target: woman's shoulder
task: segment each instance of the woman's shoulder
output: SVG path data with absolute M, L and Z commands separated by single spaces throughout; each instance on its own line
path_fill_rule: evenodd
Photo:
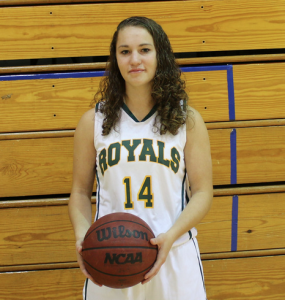
M 210 156 L 210 144 L 208 131 L 203 119 L 200 113 L 195 109 L 191 107 L 188 107 L 188 116 L 186 124 L 186 145 L 184 151 L 187 159 L 191 161 L 191 157 L 196 159 L 196 157 L 206 157 Z
M 188 105 L 187 105 L 186 109 L 187 117 L 186 121 L 187 129 L 189 130 L 194 129 L 197 125 L 198 127 L 202 126 L 206 126 L 205 125 L 204 121 L 200 113 L 194 108 Z
M 84 113 L 80 119 L 76 128 L 76 132 L 82 132 L 89 133 L 87 132 L 93 133 L 94 128 L 95 116 L 95 109 L 93 108 Z
M 192 107 L 188 106 L 187 109 L 186 133 L 186 136 L 187 142 L 193 145 L 197 143 L 197 141 L 206 140 L 204 141 L 208 140 L 208 131 L 205 123 L 201 115 L 197 110 Z

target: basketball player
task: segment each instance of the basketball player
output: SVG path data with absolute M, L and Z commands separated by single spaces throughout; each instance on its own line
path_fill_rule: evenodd
M 76 130 L 74 140 L 74 166 L 73 185 L 69 205 L 70 216 L 75 232 L 78 263 L 83 273 L 87 278 L 83 293 L 84 299 L 89 300 L 206 300 L 206 293 L 195 227 L 209 211 L 212 200 L 212 175 L 209 139 L 205 125 L 199 113 L 186 105 L 188 98 L 168 38 L 160 26 L 154 21 L 144 17 L 133 17 L 123 21 L 119 24 L 111 42 L 109 64 L 107 75 L 102 79 L 99 92 L 95 96 L 96 108 L 85 113 L 81 119 Z M 122 289 L 112 289 L 94 282 L 84 267 L 81 255 L 83 239 L 92 222 L 91 217 L 91 201 L 92 189 L 95 176 L 97 180 L 97 204 L 96 219 L 113 212 L 127 212 L 138 216 L 148 223 L 156 237 L 150 241 L 159 248 L 157 260 L 153 267 L 146 275 L 142 283 L 130 288 Z M 187 196 L 189 183 L 191 187 L 191 198 Z

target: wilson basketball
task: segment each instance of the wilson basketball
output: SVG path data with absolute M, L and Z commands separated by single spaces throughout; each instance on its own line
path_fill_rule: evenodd
M 155 236 L 148 224 L 138 217 L 128 213 L 113 213 L 105 216 L 93 223 L 86 234 L 82 247 L 82 255 L 86 269 L 95 281 L 103 285 L 113 288 L 126 288 L 138 284 L 143 280 L 144 276 L 152 267 L 157 257 L 157 247 L 151 244 L 149 240 Z

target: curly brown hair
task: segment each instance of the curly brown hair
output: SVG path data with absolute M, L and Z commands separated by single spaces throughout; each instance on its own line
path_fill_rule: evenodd
M 117 61 L 116 54 L 116 47 L 119 31 L 128 26 L 137 27 L 141 27 L 147 30 L 152 36 L 157 55 L 157 67 L 152 86 L 152 91 L 151 95 L 157 107 L 157 115 L 153 126 L 159 130 L 160 134 L 164 134 L 168 131 L 174 135 L 177 134 L 178 130 L 186 121 L 187 115 L 181 104 L 181 100 L 188 101 L 188 96 L 185 90 L 185 81 L 181 79 L 181 70 L 177 64 L 168 38 L 161 26 L 151 19 L 144 17 L 135 16 L 124 20 L 119 24 L 114 34 L 110 47 L 110 54 L 105 74 L 100 83 L 99 88 L 94 98 L 94 104 L 101 102 L 99 110 L 105 115 L 102 127 L 102 135 L 108 135 L 112 128 L 114 128 L 120 116 L 120 110 L 124 103 L 125 89 L 125 82 L 120 72 Z

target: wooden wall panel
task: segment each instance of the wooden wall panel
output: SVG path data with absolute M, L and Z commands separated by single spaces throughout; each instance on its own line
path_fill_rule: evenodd
M 285 126 L 273 126 L 271 127 L 241 128 L 237 129 L 237 183 L 246 183 L 284 181 L 285 175 L 285 150 L 284 146 L 285 134 Z
M 226 69 L 221 71 L 209 71 L 187 72 L 183 73 L 182 77 L 186 82 L 186 90 L 188 94 L 189 98 L 188 104 L 198 110 L 201 114 L 205 122 L 225 121 L 229 121 L 228 89 L 227 77 L 227 73 Z
M 66 204 L 61 206 L 45 206 L 33 207 L 11 208 L 4 208 L 0 210 L 0 227 L 2 228 L 0 234 L 0 246 L 1 250 L 0 263 L 1 266 L 12 266 L 19 265 L 56 263 L 76 261 L 75 251 L 74 247 L 75 243 L 74 236 L 68 214 L 68 208 Z M 231 239 L 231 197 L 215 197 L 211 211 L 206 217 L 198 226 L 198 237 L 201 253 L 206 253 L 225 252 L 230 251 Z M 96 207 L 93 203 L 93 219 L 94 219 Z M 7 220 L 13 220 L 13 222 L 7 222 Z
M 285 255 L 280 256 L 258 257 L 253 258 L 214 260 L 203 261 L 204 273 L 208 299 L 211 300 L 242 300 L 246 299 L 259 300 L 269 299 L 280 300 L 284 300 L 285 286 L 284 268 L 285 260 Z M 0 299 L 11 300 L 26 300 L 30 299 L 37 300 L 47 299 L 52 300 L 58 300 L 62 299 L 71 300 L 78 300 L 82 299 L 82 290 L 84 278 L 79 269 L 59 269 L 57 270 L 52 270 L 21 272 L 0 273 L 1 286 L 0 287 Z
M 0 142 L 1 153 L 0 160 L 0 180 L 2 187 L 0 190 L 0 197 L 7 197 L 33 195 L 55 194 L 70 193 L 71 189 L 71 183 L 73 159 L 73 138 L 65 137 L 67 138 L 28 139 L 18 140 L 4 140 Z
M 12 7 L 0 8 L 0 27 L 4 29 L 0 33 L 0 59 L 24 59 L 58 57 L 72 57 L 85 56 L 108 55 L 109 43 L 116 26 L 120 21 L 137 13 L 152 18 L 160 23 L 168 35 L 172 43 L 174 52 L 189 52 L 280 48 L 285 48 L 284 26 L 285 0 L 262 1 L 258 0 L 253 0 L 249 2 L 245 0 L 233 1 L 213 1 L 170 1 L 160 2 L 93 4 L 73 5 Z
M 233 65 L 235 99 L 236 113 L 236 120 L 253 120 L 281 118 L 285 118 L 285 101 L 284 97 L 285 91 L 285 83 L 284 79 L 285 75 L 285 63 L 273 63 L 271 64 L 259 64 L 237 65 Z
M 213 170 L 213 181 L 214 185 L 227 184 L 231 184 L 231 158 L 230 139 L 231 129 L 223 129 L 221 130 L 208 130 L 209 134 L 211 146 L 211 150 Z
M 73 137 L 64 137 L 62 138 L 45 138 L 33 139 L 11 140 L 4 140 L 0 141 L 1 154 L 0 159 L 0 180 L 3 186 L 0 192 L 0 197 L 7 197 L 33 195 L 66 194 L 70 193 L 71 188 L 73 157 Z M 215 184 L 226 184 L 230 183 L 230 147 L 229 138 L 230 130 L 211 130 L 210 134 L 212 146 L 214 174 L 220 174 L 214 177 Z
M 76 261 L 74 246 L 74 237 L 71 224 L 69 220 L 67 204 L 59 206 L 48 206 L 13 208 L 3 208 L 0 212 L 0 246 L 1 250 L 0 263 L 1 266 L 8 266 L 55 263 Z M 239 196 L 238 228 L 238 251 L 278 249 L 284 247 L 284 229 L 285 193 L 277 193 L 275 194 L 245 195 Z M 214 197 L 212 208 L 208 214 L 197 227 L 200 250 L 202 254 L 210 253 L 227 252 L 231 252 L 232 226 L 232 196 Z M 93 203 L 93 219 L 94 219 L 96 208 Z M 13 222 L 7 222 L 7 220 L 13 220 Z
M 0 117 L 4 121 L 0 123 L 0 132 L 13 132 L 51 130 L 74 129 L 80 117 L 90 106 L 99 85 L 100 77 L 88 77 L 84 78 L 65 78 L 0 81 Z M 263 120 L 281 118 L 285 118 L 285 101 L 283 96 L 285 92 L 284 74 L 284 64 L 280 63 L 268 64 L 234 65 L 234 72 L 235 104 L 236 120 Z M 214 122 L 229 121 L 229 115 L 227 71 L 199 71 L 183 73 L 182 77 L 186 82 L 186 89 L 190 98 L 189 104 L 198 110 L 206 122 Z
M 0 225 L 1 229 L 0 236 L 0 250 L 1 248 L 0 263 L 1 266 L 8 266 L 26 264 L 38 264 L 55 263 L 76 261 L 75 248 L 75 239 L 68 213 L 68 205 L 61 206 L 46 206 L 34 207 L 8 208 L 0 210 Z M 93 219 L 94 219 L 96 207 L 93 203 Z M 6 220 L 14 220 L 9 222 Z
M 73 156 L 73 137 L 63 137 L 61 138 L 46 138 L 14 140 L 4 140 L 0 141 L 1 152 L 0 161 L 0 180 L 3 187 L 0 191 L 0 197 L 6 197 L 32 195 L 66 194 L 70 193 L 71 188 Z M 285 137 L 285 126 L 273 126 L 270 127 L 240 128 L 236 129 L 237 139 L 237 183 L 251 183 L 283 181 L 285 174 L 285 150 L 283 144 Z M 218 129 L 209 131 L 212 155 L 214 185 L 220 185 L 231 184 L 231 150 L 230 139 L 231 129 Z
M 88 77 L 84 78 L 67 78 L 0 81 L 0 88 L 1 92 L 0 103 L 0 115 L 3 122 L 0 123 L 0 132 L 14 132 L 31 131 L 73 129 L 75 128 L 82 114 L 87 110 L 91 108 L 90 105 L 99 86 L 100 77 Z M 184 72 L 183 77 L 186 82 L 190 99 L 189 103 L 198 110 L 200 111 L 205 121 L 228 121 L 228 106 L 227 77 L 226 71 L 203 71 L 201 72 Z M 219 103 L 219 109 L 217 109 L 217 103 Z
M 285 175 L 285 150 L 284 146 L 285 134 L 285 126 L 272 126 L 270 127 L 240 128 L 236 129 L 236 143 L 237 159 L 236 163 L 237 167 L 237 184 L 250 183 L 273 182 L 284 181 Z M 219 130 L 209 130 L 212 154 L 213 166 L 214 185 L 231 184 L 231 160 L 230 129 L 221 129 Z
M 238 250 L 266 249 L 285 248 L 285 193 L 271 193 L 273 194 L 245 195 L 239 196 L 238 229 Z
M 0 5 L 1 6 L 23 5 L 27 5 L 46 4 L 51 4 L 53 3 L 58 4 L 67 3 L 69 4 L 74 3 L 78 3 L 85 2 L 83 3 L 94 2 L 110 2 L 110 0 L 1 0 Z M 121 0 L 112 0 L 112 2 L 118 2 L 123 1 Z M 123 0 L 125 1 L 133 1 L 131 0 Z
M 1 92 L 0 103 L 0 115 L 3 122 L 0 123 L 0 132 L 10 132 L 33 131 L 47 130 L 68 129 L 74 129 L 83 113 L 90 108 L 90 104 L 93 99 L 98 87 L 99 81 L 99 77 L 90 77 L 88 78 L 46 79 L 26 80 L 0 81 L 0 88 Z
M 237 251 L 264 250 L 285 248 L 285 241 L 284 237 L 285 227 L 284 215 L 285 209 L 285 193 L 273 193 L 271 194 L 264 194 L 242 195 L 238 195 L 238 238 Z M 231 238 L 232 234 L 231 230 L 232 222 L 232 196 L 226 197 L 214 197 L 212 208 L 208 214 L 197 227 L 198 231 L 198 239 L 201 253 L 210 253 L 231 251 Z
M 30 264 L 55 263 L 69 261 L 76 261 L 75 250 L 75 240 L 68 214 L 68 210 L 67 206 L 51 206 L 47 207 L 20 208 L 10 209 L 2 209 L 0 213 L 1 217 L 0 221 L 2 230 L 0 235 L 1 249 L 1 255 L 0 262 L 1 266 L 17 265 L 22 264 Z M 7 220 L 12 220 L 14 221 L 7 224 Z
M 285 278 L 284 273 L 285 255 L 280 256 L 274 256 L 250 258 L 215 260 L 203 261 L 205 276 L 205 282 L 209 300 L 243 300 L 247 299 L 254 300 L 262 300 L 266 299 L 283 300 L 285 292 Z
M 200 252 L 205 253 L 224 252 L 231 251 L 231 241 L 232 207 L 232 197 L 214 197 L 212 206 L 210 211 L 202 221 L 197 227 L 198 232 L 198 236 L 197 236 L 199 244 Z
M 82 300 L 82 291 L 85 278 L 79 269 L 63 269 L 39 271 L 31 271 L 0 273 L 0 279 L 1 283 L 0 288 L 0 299 L 11 300 L 41 300 L 45 299 L 52 300 Z

